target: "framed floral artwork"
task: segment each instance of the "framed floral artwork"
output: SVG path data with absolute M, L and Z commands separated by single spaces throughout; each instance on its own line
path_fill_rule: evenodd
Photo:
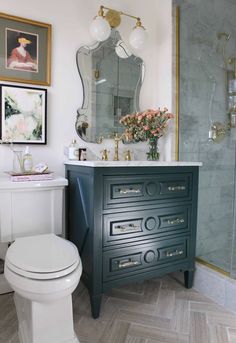
M 39 88 L 25 87 L 0 84 L 0 95 L 1 109 L 0 116 L 1 120 L 0 125 L 0 139 L 4 142 L 10 142 L 20 144 L 46 144 L 47 139 L 46 134 L 47 94 L 47 90 Z
M 0 80 L 19 82 L 42 85 L 50 85 L 51 81 L 51 30 L 51 26 L 52 25 L 6 14 L 0 12 Z

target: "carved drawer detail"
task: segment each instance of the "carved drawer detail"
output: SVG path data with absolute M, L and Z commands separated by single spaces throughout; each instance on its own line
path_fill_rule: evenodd
M 174 174 L 170 174 L 148 175 L 144 177 L 139 175 L 135 176 L 117 177 L 118 176 L 104 178 L 104 208 L 122 207 L 149 201 L 160 201 L 167 202 L 173 199 L 182 199 L 191 200 L 192 195 L 191 192 L 192 175 L 187 173 L 182 175 Z
M 111 251 L 104 252 L 103 257 L 104 272 L 103 277 L 105 281 L 123 274 L 140 272 L 140 269 L 147 269 L 160 266 L 166 263 L 172 263 L 179 260 L 185 260 L 188 256 L 188 247 L 189 237 L 182 237 L 173 239 L 165 240 L 159 242 L 146 244 L 142 244 L 139 246 L 129 247 L 118 249 Z
M 177 234 L 190 231 L 191 227 L 191 205 L 186 206 L 178 206 L 170 209 L 166 208 L 138 211 L 128 212 L 124 214 L 117 213 L 104 215 L 103 220 L 103 242 L 104 246 L 108 246 L 112 244 L 122 243 L 136 239 L 138 240 L 142 238 L 145 239 L 153 238 L 153 235 L 173 234 Z

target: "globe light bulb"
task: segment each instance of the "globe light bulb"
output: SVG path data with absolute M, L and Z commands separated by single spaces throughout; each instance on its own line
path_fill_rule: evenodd
M 90 26 L 90 33 L 92 37 L 93 38 L 98 41 L 104 41 L 109 37 L 111 32 L 111 28 L 109 24 L 106 19 L 101 16 L 97 16 L 93 21 Z
M 145 29 L 141 26 L 136 26 L 132 31 L 129 38 L 129 42 L 132 47 L 137 50 L 140 50 L 144 48 L 147 40 L 147 33 Z

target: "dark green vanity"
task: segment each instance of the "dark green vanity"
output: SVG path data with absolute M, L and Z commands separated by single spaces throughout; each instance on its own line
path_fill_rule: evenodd
M 77 162 L 66 162 L 66 176 L 69 181 L 67 200 L 68 212 L 67 228 L 68 238 L 75 243 L 79 250 L 83 265 L 83 281 L 88 288 L 90 294 L 92 314 L 96 319 L 99 315 L 102 294 L 112 288 L 124 284 L 155 277 L 175 271 L 184 271 L 185 287 L 192 288 L 195 263 L 196 228 L 197 212 L 198 180 L 198 170 L 201 163 L 181 162 L 165 163 L 141 162 L 137 163 L 133 162 Z

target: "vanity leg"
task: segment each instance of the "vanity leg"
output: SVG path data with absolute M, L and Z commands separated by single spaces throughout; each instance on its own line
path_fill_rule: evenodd
M 91 309 L 92 315 L 94 319 L 98 318 L 100 313 L 100 309 L 102 297 L 102 294 L 98 295 L 95 296 L 91 295 L 90 294 Z
M 190 288 L 192 288 L 193 284 L 194 274 L 194 270 L 186 270 L 188 271 L 184 271 L 184 277 L 185 287 L 189 289 Z

